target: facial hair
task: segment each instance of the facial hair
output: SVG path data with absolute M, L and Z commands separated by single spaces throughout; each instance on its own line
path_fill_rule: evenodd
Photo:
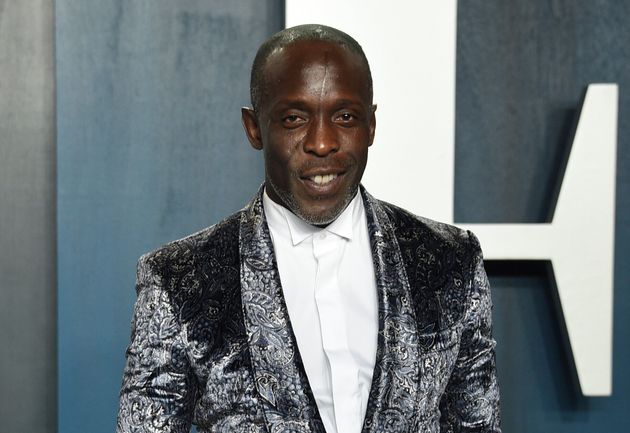
M 290 191 L 281 189 L 274 185 L 270 178 L 267 181 L 276 194 L 281 200 L 283 205 L 302 220 L 314 226 L 325 227 L 331 223 L 341 214 L 356 195 L 358 187 L 350 184 L 347 189 L 343 193 L 343 199 L 338 203 L 321 214 L 312 214 L 301 208 L 298 202 Z

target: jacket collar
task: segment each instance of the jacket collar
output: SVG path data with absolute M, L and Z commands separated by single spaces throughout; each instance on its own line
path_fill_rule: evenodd
M 262 400 L 265 419 L 270 431 L 286 431 L 324 433 L 324 428 L 302 363 L 282 292 L 273 246 L 264 214 L 261 188 L 243 212 L 240 225 L 240 243 L 241 265 L 240 271 L 243 312 L 256 388 Z M 419 371 L 418 358 L 418 337 L 407 277 L 393 227 L 381 204 L 365 191 L 361 185 L 361 194 L 366 212 L 378 294 L 379 312 L 379 330 L 376 361 L 363 429 L 363 433 L 382 431 L 394 432 L 410 430 L 409 412 L 415 405 Z

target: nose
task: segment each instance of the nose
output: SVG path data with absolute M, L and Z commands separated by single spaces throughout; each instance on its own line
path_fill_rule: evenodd
M 331 124 L 333 122 L 323 118 L 318 118 L 316 121 L 311 123 L 304 145 L 304 151 L 321 157 L 326 156 L 331 153 L 336 152 L 339 148 L 338 138 L 335 129 L 335 125 Z

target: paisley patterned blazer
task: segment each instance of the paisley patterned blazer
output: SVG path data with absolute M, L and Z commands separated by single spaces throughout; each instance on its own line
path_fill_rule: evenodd
M 263 212 L 261 190 L 247 207 L 216 225 L 144 255 L 138 262 L 137 297 L 120 398 L 117 432 L 188 432 L 194 423 L 199 432 L 325 433 L 302 363 L 282 293 L 272 242 Z M 491 299 L 479 245 L 474 235 L 451 226 L 420 218 L 392 205 L 374 199 L 361 187 L 368 223 L 379 301 L 379 328 L 375 368 L 362 433 L 429 432 L 499 432 L 499 398 L 494 359 L 494 341 L 491 336 Z

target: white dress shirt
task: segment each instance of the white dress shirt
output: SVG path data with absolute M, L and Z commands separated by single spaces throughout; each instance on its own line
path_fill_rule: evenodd
M 283 292 L 291 323 L 310 386 L 327 433 L 360 433 L 365 415 L 376 356 L 378 325 L 378 305 L 375 279 L 365 211 L 359 192 L 338 218 L 325 228 L 315 227 L 305 222 L 284 207 L 272 201 L 265 191 L 263 195 L 263 207 L 273 243 Z

